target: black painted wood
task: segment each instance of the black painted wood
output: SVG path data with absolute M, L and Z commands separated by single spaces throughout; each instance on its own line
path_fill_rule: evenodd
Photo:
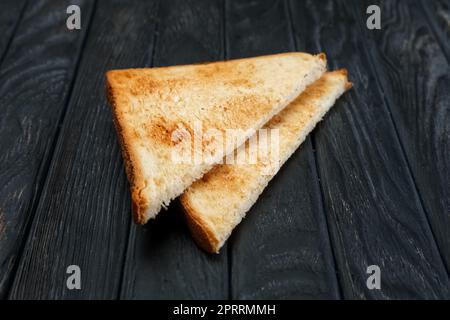
M 450 265 L 450 182 L 449 9 L 448 0 L 420 1 L 285 1 L 190 0 L 112 1 L 39 1 L 1 0 L 0 5 L 0 177 L 0 296 L 14 299 L 27 298 L 237 298 L 357 298 L 450 298 L 448 273 Z M 108 104 L 104 96 L 104 72 L 113 68 L 179 64 L 296 50 L 315 52 L 325 50 L 332 67 L 347 67 L 355 86 L 339 102 L 309 138 L 280 171 L 218 256 L 206 254 L 194 245 L 176 202 L 143 228 L 130 222 L 129 190 Z M 68 31 L 65 26 L 66 8 L 70 4 L 82 5 L 82 31 Z M 382 7 L 382 31 L 370 31 L 365 28 L 366 8 L 371 3 Z M 74 263 L 82 267 L 82 291 L 66 290 L 66 267 Z M 366 288 L 366 266 L 373 264 L 381 266 L 381 291 Z
M 96 298 L 109 299 L 118 297 L 130 222 L 130 209 L 129 188 L 125 175 L 116 135 L 111 121 L 112 115 L 105 98 L 104 72 L 113 68 L 142 66 L 151 54 L 154 34 L 156 1 L 98 1 L 83 54 L 72 95 L 57 144 L 49 172 L 15 279 L 10 295 L 11 299 L 28 298 L 49 298 L 53 299 L 70 298 Z M 69 291 L 66 287 L 66 268 L 73 264 L 81 267 L 82 289 Z M 46 30 L 50 34 L 55 34 L 60 26 Z
M 421 4 L 423 8 L 429 23 L 431 27 L 434 31 L 438 42 L 442 49 L 446 55 L 448 61 L 450 61 L 450 2 L 447 0 L 435 0 L 431 1 L 421 0 Z
M 2 62 L 8 48 L 20 22 L 22 16 L 23 10 L 26 4 L 26 0 L 4 0 L 0 2 L 0 29 L 2 33 L 0 39 L 0 66 Z
M 58 126 L 64 112 L 85 34 L 85 29 L 75 33 L 67 30 L 65 23 L 67 6 L 77 2 L 82 8 L 85 15 L 84 24 L 88 26 L 92 3 L 88 1 L 45 1 L 32 1 L 24 10 L 23 17 L 15 31 L 15 38 L 11 41 L 0 71 L 0 182 L 0 297 L 5 297 L 13 276 L 24 240 L 27 235 L 29 222 L 33 216 L 33 209 L 38 198 L 47 173 L 48 164 L 53 152 L 53 143 L 58 130 Z M 21 7 L 6 1 L 0 5 L 0 10 L 5 10 L 19 17 Z M 12 21 L 6 31 L 5 38 L 12 28 Z M 0 46 L 6 46 L 2 34 Z M 2 11 L 2 20 L 6 13 Z M 17 4 L 23 5 L 19 0 Z
M 337 298 L 339 294 L 333 261 L 317 177 L 311 142 L 309 138 L 285 165 L 269 185 L 242 222 L 233 233 L 228 245 L 231 258 L 231 276 L 232 298 L 236 299 L 287 298 L 293 299 L 300 298 L 314 299 L 323 298 Z M 287 8 L 285 1 L 227 1 L 226 12 L 226 28 L 227 58 L 234 58 L 274 53 L 295 50 Z
M 220 255 L 211 255 L 204 252 L 195 245 L 185 225 L 180 206 L 175 202 L 169 208 L 167 212 L 161 212 L 155 220 L 148 223 L 145 227 L 132 225 L 123 279 L 121 299 L 224 299 L 228 297 L 228 269 L 226 248 Z M 223 59 L 222 14 L 222 1 L 200 0 L 173 0 L 171 1 L 162 1 L 159 13 L 158 33 L 153 64 L 156 66 L 191 63 Z
M 334 108 L 313 135 L 322 190 L 341 284 L 345 298 L 449 298 L 449 280 L 430 229 L 395 130 L 374 76 L 358 26 L 366 21 L 365 8 L 354 11 L 347 1 L 331 1 L 291 1 L 295 33 L 299 42 L 304 42 L 311 51 L 321 50 L 326 51 L 331 67 L 347 67 L 355 86 Z M 374 264 L 381 268 L 381 290 L 369 290 L 366 285 L 366 267 Z M 407 41 L 396 28 L 391 28 L 399 42 Z
M 394 2 L 380 2 L 384 22 L 382 31 L 373 33 L 363 28 L 363 33 L 374 64 L 380 85 L 384 93 L 414 177 L 414 181 L 418 189 L 441 253 L 446 263 L 447 271 L 450 271 L 450 107 L 450 65 L 435 38 L 422 13 L 422 7 L 403 0 Z M 403 38 L 407 41 L 398 41 Z M 363 6 L 364 2 L 358 5 Z

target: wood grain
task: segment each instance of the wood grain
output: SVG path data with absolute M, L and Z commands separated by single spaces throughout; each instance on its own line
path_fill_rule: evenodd
M 6 54 L 8 48 L 20 22 L 26 4 L 26 0 L 4 0 L 0 2 L 0 29 L 2 32 L 0 39 L 0 66 Z
M 23 17 L 6 54 L 0 72 L 0 141 L 0 179 L 2 183 L 0 187 L 0 297 L 5 297 L 11 282 L 20 252 L 27 234 L 29 222 L 33 216 L 33 208 L 38 198 L 46 176 L 49 160 L 52 154 L 53 142 L 57 133 L 59 122 L 63 115 L 70 90 L 71 80 L 74 75 L 86 31 L 69 32 L 65 26 L 66 10 L 69 3 L 77 3 L 83 8 L 85 16 L 84 25 L 88 26 L 92 3 L 87 1 L 69 2 L 40 1 L 31 3 L 25 8 Z M 19 10 L 14 10 L 10 13 L 19 15 Z
M 450 107 L 450 61 L 447 60 L 422 14 L 421 7 L 405 1 L 379 3 L 384 13 L 384 32 L 369 32 L 363 29 L 363 35 L 367 40 L 367 45 L 376 68 L 376 72 L 394 121 L 418 190 L 442 256 L 446 263 L 447 271 L 450 271 Z M 403 38 L 407 41 L 398 41 Z
M 111 112 L 105 98 L 104 74 L 108 69 L 142 66 L 151 54 L 154 33 L 156 1 L 98 1 L 71 98 L 42 194 L 10 295 L 11 299 L 67 299 L 110 299 L 118 297 L 130 221 L 130 209 L 129 188 L 125 175 L 116 135 L 113 128 Z M 69 265 L 78 265 L 81 269 L 81 290 L 68 290 L 66 286 L 66 270 Z M 50 29 L 47 33 L 54 34 L 57 29 Z
M 431 1 L 421 0 L 421 4 L 423 8 L 429 23 L 431 27 L 434 31 L 436 39 L 444 52 L 446 56 L 448 61 L 450 62 L 450 4 L 448 0 L 437 0 Z
M 1 0 L 0 8 L 0 164 L 0 298 L 16 299 L 133 299 L 277 298 L 425 299 L 450 298 L 450 100 L 449 4 L 446 0 L 423 1 L 299 1 L 177 0 L 129 1 L 47 0 L 34 1 Z M 104 74 L 108 69 L 188 63 L 290 51 L 326 52 L 332 68 L 347 67 L 355 87 L 342 97 L 306 142 L 283 167 L 237 229 L 219 255 L 208 255 L 194 245 L 176 202 L 143 228 L 131 223 L 129 189 L 109 107 L 104 96 Z M 382 31 L 369 31 L 365 26 L 367 5 L 376 3 L 382 7 Z M 65 25 L 67 5 L 80 4 L 82 11 L 82 30 L 69 32 Z M 66 267 L 73 264 L 81 266 L 83 289 L 70 291 L 66 287 Z M 381 290 L 368 290 L 366 267 L 373 264 L 381 267 Z
M 18 26 L 19 26 L 26 3 L 26 0 L 5 0 L 0 2 L 0 30 L 2 30 L 2 35 L 0 38 L 0 66 L 4 58 L 7 50 L 13 38 Z
M 228 273 L 227 254 L 226 250 L 219 255 L 212 255 L 204 252 L 196 246 L 188 231 L 181 212 L 181 208 L 177 203 L 173 203 L 167 212 L 161 212 L 155 220 L 149 222 L 145 227 L 132 225 L 123 279 L 121 299 L 224 299 L 228 297 Z M 153 65 L 158 66 L 191 63 L 214 60 L 219 60 L 223 58 L 222 38 L 222 6 L 221 1 L 202 0 L 173 0 L 171 1 L 162 1 L 159 13 L 158 35 L 156 44 Z
M 413 182 L 397 135 L 374 76 L 358 26 L 366 21 L 365 8 L 354 11 L 348 1 L 325 1 L 291 2 L 295 30 L 298 41 L 304 41 L 312 51 L 321 50 L 326 51 L 331 67 L 347 67 L 354 87 L 333 109 L 315 132 L 313 141 L 315 146 L 322 190 L 341 284 L 345 298 L 357 299 L 378 298 L 449 298 L 449 280 Z M 368 265 L 378 265 L 381 270 L 381 290 L 371 290 L 365 285 L 368 276 L 366 272 Z M 394 27 L 392 31 L 400 44 L 407 41 Z M 415 95 L 415 90 L 409 93 Z
M 320 192 L 311 142 L 308 138 L 304 144 L 284 166 L 272 181 L 242 222 L 233 233 L 228 245 L 231 258 L 231 277 L 232 299 L 300 299 L 337 298 L 339 294 L 325 218 L 322 206 Z M 284 1 L 260 1 L 256 2 L 238 1 L 228 1 L 226 9 L 227 58 L 235 58 L 295 50 L 286 7 Z

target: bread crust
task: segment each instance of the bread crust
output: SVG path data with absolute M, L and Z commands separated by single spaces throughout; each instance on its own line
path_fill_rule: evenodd
M 139 162 L 131 160 L 138 156 L 133 153 L 133 148 L 130 148 L 125 141 L 130 141 L 131 138 L 123 128 L 119 119 L 120 113 L 116 110 L 117 108 L 116 97 L 118 93 L 114 93 L 114 89 L 111 85 L 111 74 L 109 71 L 106 75 L 107 90 L 107 99 L 112 107 L 113 121 L 116 130 L 124 161 L 125 169 L 130 185 L 131 192 L 132 214 L 134 221 L 138 224 L 145 224 L 146 221 L 145 216 L 146 209 L 148 205 L 146 202 L 145 198 L 140 195 L 139 191 L 145 183 L 141 168 L 137 168 Z
M 206 222 L 201 219 L 201 215 L 197 212 L 190 203 L 188 198 L 183 195 L 180 198 L 180 202 L 182 206 L 187 224 L 194 239 L 198 246 L 204 250 L 210 253 L 219 253 L 220 241 L 216 238 L 214 233 Z

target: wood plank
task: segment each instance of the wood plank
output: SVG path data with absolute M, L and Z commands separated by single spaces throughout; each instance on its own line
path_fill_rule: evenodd
M 45 179 L 60 121 L 64 113 L 71 88 L 71 82 L 74 76 L 93 4 L 89 1 L 46 1 L 32 2 L 25 8 L 23 17 L 6 54 L 0 72 L 0 111 L 2 115 L 0 122 L 0 179 L 2 183 L 0 187 L 0 297 L 5 297 L 10 286 L 22 247 L 27 235 L 29 223 L 33 216 L 33 211 Z M 85 29 L 75 32 L 69 32 L 65 26 L 66 8 L 73 3 L 78 3 L 83 9 Z M 20 6 L 16 8 L 10 1 L 2 2 L 0 10 L 5 9 L 11 14 L 19 15 Z M 10 34 L 12 25 L 4 30 Z M 6 45 L 2 36 L 0 47 Z M 0 20 L 4 21 L 2 11 Z
M 130 221 L 130 209 L 129 188 L 125 175 L 116 135 L 113 126 L 110 108 L 106 101 L 104 75 L 107 69 L 142 66 L 151 54 L 154 34 L 156 1 L 98 1 L 69 105 L 44 188 L 10 295 L 12 299 L 36 298 L 45 299 L 110 299 L 118 297 Z M 69 265 L 78 265 L 81 270 L 81 290 L 68 290 L 66 286 L 67 275 L 66 270 Z M 58 29 L 49 29 L 47 33 L 52 34 Z M 49 15 L 56 14 L 50 10 Z
M 148 223 L 145 227 L 132 225 L 121 294 L 121 299 L 223 299 L 228 297 L 228 267 L 226 250 L 219 255 L 210 255 L 200 250 L 193 241 L 185 225 L 180 206 L 175 203 L 169 207 L 168 212 L 161 212 L 155 220 Z M 153 62 L 155 66 L 191 63 L 212 60 L 219 60 L 223 58 L 222 15 L 222 6 L 221 1 L 200 0 L 173 0 L 162 2 L 159 15 L 158 38 Z
M 421 0 L 421 5 L 422 5 L 427 18 L 430 25 L 433 30 L 438 41 L 447 58 L 448 61 L 450 61 L 450 2 L 447 0 L 439 0 L 429 1 Z
M 358 26 L 366 21 L 366 8 L 355 10 L 358 14 L 353 16 L 352 6 L 347 2 L 330 0 L 317 2 L 291 2 L 295 33 L 298 41 L 304 41 L 312 51 L 322 50 L 327 53 L 331 67 L 347 67 L 354 87 L 335 107 L 314 133 L 313 140 L 315 146 L 323 196 L 341 284 L 345 298 L 359 299 L 370 298 L 449 298 L 449 280 L 413 182 L 391 119 L 371 69 Z M 369 276 L 366 272 L 369 265 L 378 265 L 381 270 L 381 290 L 369 290 L 365 283 Z M 400 43 L 409 43 L 399 32 L 394 38 Z M 413 89 L 409 94 L 416 95 Z M 404 53 L 403 57 L 407 59 L 408 55 Z
M 446 263 L 447 271 L 450 271 L 450 92 L 450 65 L 435 38 L 422 13 L 422 7 L 403 0 L 392 3 L 379 3 L 383 13 L 384 26 L 381 32 L 373 32 L 363 29 L 363 35 L 367 40 L 367 44 L 376 68 L 378 79 L 385 96 L 413 174 L 414 181 L 418 189 L 440 251 Z M 398 39 L 408 39 L 399 43 Z
M 322 206 L 320 192 L 311 141 L 308 139 L 303 145 L 282 168 L 258 200 L 242 223 L 234 231 L 229 243 L 232 269 L 231 274 L 232 298 L 236 299 L 331 298 L 338 298 L 339 294 L 325 218 Z M 285 1 L 260 1 L 256 2 L 236 1 L 228 1 L 226 9 L 227 58 L 234 58 L 295 50 Z M 297 48 L 303 50 L 303 44 Z
M 4 0 L 0 2 L 0 30 L 2 30 L 2 35 L 0 38 L 0 66 L 6 54 L 6 52 L 12 40 L 22 17 L 23 10 L 27 0 Z

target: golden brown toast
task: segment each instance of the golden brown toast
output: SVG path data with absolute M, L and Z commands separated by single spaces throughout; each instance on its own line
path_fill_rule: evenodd
M 108 97 L 113 109 L 113 116 L 121 145 L 128 178 L 131 185 L 132 210 L 135 221 L 141 225 L 153 217 L 174 198 L 180 195 L 191 183 L 199 178 L 243 142 L 294 99 L 310 84 L 319 78 L 326 70 L 325 54 L 315 56 L 303 53 L 285 53 L 282 54 L 203 64 L 153 68 L 118 70 L 109 71 L 106 76 Z M 189 134 L 195 134 L 195 127 L 199 122 L 203 131 L 214 130 L 222 132 L 228 129 L 242 129 L 245 133 L 237 139 L 235 146 L 227 145 L 213 155 L 208 162 L 189 161 L 180 163 L 173 160 L 174 149 L 178 147 L 177 135 L 179 130 Z M 199 148 L 191 150 L 194 157 L 208 147 L 207 142 Z
M 233 230 L 240 222 L 281 166 L 295 151 L 335 102 L 351 85 L 347 78 L 346 69 L 326 73 L 326 74 L 310 86 L 296 99 L 266 124 L 263 128 L 270 129 L 278 129 L 279 141 L 278 149 L 279 161 L 272 174 L 265 174 L 266 166 L 271 164 L 258 156 L 256 163 L 230 164 L 219 164 L 189 187 L 180 198 L 192 234 L 198 245 L 207 251 L 217 253 Z M 249 152 L 249 146 L 245 144 L 245 148 L 240 148 L 237 152 Z

